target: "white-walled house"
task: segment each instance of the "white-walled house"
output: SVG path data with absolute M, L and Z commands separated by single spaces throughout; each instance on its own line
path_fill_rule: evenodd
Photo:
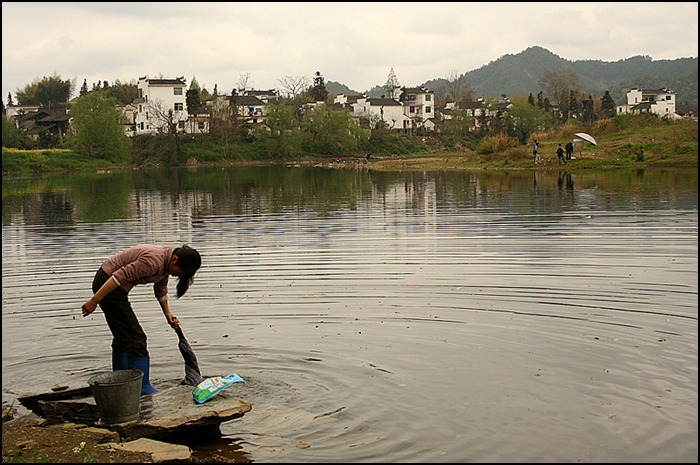
M 145 134 L 166 133 L 168 130 L 167 126 L 170 115 L 177 126 L 177 131 L 186 131 L 186 123 L 188 116 L 186 101 L 186 83 L 184 77 L 172 79 L 151 79 L 146 76 L 139 78 L 137 87 L 138 91 L 138 98 L 132 103 L 137 106 L 136 121 L 136 134 Z
M 250 90 L 243 90 L 241 93 L 242 96 L 251 96 L 257 98 L 265 104 L 277 101 L 280 99 L 278 93 L 275 89 L 263 90 L 258 90 L 252 89 Z
M 135 135 L 136 127 L 136 115 L 138 111 L 138 107 L 135 103 L 131 103 L 122 107 L 118 107 L 122 113 L 123 117 L 121 124 L 124 131 L 126 135 L 131 136 Z
M 19 105 L 11 104 L 6 106 L 6 115 L 8 119 L 33 112 L 37 112 L 41 109 L 40 105 Z
M 384 121 L 389 129 L 401 129 L 405 128 L 407 123 L 410 123 L 410 118 L 405 116 L 403 105 L 397 100 L 386 98 L 359 98 L 355 103 L 351 104 L 354 116 L 367 118 L 371 128 L 375 128 L 378 121 Z
M 645 112 L 655 114 L 661 117 L 666 117 L 675 119 L 680 117 L 676 114 L 676 98 L 675 93 L 666 88 L 658 89 L 646 89 L 632 88 L 627 93 L 627 104 L 616 106 L 617 114 L 627 113 L 638 114 Z
M 465 116 L 471 118 L 469 130 L 473 131 L 482 127 L 485 119 L 488 124 L 488 118 L 492 118 L 497 116 L 499 111 L 506 112 L 512 109 L 512 104 L 509 98 L 502 96 L 500 98 L 490 100 L 488 103 L 485 98 L 481 97 L 474 101 L 452 102 L 447 102 L 442 112 L 442 120 L 448 120 L 452 119 L 454 112 L 459 111 Z
M 388 128 L 396 130 L 408 130 L 421 128 L 427 130 L 435 130 L 435 122 L 434 92 L 421 87 L 404 89 L 403 96 L 403 101 L 387 98 L 369 98 L 364 95 L 350 95 L 340 94 L 335 97 L 334 102 L 342 107 L 351 109 L 352 116 L 357 119 L 364 118 L 368 119 L 372 128 L 376 127 L 376 122 L 380 119 L 386 123 Z
M 262 123 L 265 115 L 265 103 L 257 97 L 250 95 L 239 95 L 235 98 L 238 115 L 248 123 L 255 124 Z M 214 116 L 229 108 L 230 97 L 225 95 L 220 95 L 206 104 Z
M 412 128 L 428 128 L 427 120 L 435 119 L 435 101 L 434 92 L 422 87 L 416 88 L 407 88 L 403 90 L 403 103 L 404 115 L 410 118 L 413 124 Z M 411 127 L 407 121 L 403 129 L 408 129 Z
M 251 124 L 261 123 L 263 120 L 265 102 L 255 96 L 249 95 L 245 95 L 236 97 L 236 104 L 238 108 L 238 114 Z

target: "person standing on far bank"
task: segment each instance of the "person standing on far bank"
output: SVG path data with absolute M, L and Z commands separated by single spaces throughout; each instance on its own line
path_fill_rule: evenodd
M 565 147 L 566 153 L 566 159 L 572 159 L 573 151 L 574 151 L 572 142 L 568 142 Z
M 179 321 L 170 311 L 167 298 L 169 276 L 178 276 L 177 299 L 184 295 L 193 281 L 194 275 L 201 265 L 201 258 L 197 250 L 185 245 L 174 250 L 168 247 L 146 244 L 141 244 L 128 248 L 109 257 L 101 266 L 94 277 L 92 288 L 94 296 L 81 306 L 84 317 L 92 313 L 99 303 L 112 334 L 112 370 L 126 370 L 134 367 L 143 372 L 141 395 L 159 392 L 149 382 L 150 359 L 147 347 L 147 337 L 138 321 L 129 301 L 128 294 L 135 285 L 141 284 L 154 283 L 154 293 L 168 323 L 175 330 L 179 325 Z
M 562 149 L 561 144 L 559 144 L 556 152 L 558 157 L 558 161 L 560 165 L 561 164 L 563 160 L 564 164 L 568 164 L 564 156 L 564 149 Z
M 539 149 L 539 145 L 536 139 L 533 144 L 533 149 L 534 163 L 537 164 L 539 163 L 540 159 L 538 151 Z

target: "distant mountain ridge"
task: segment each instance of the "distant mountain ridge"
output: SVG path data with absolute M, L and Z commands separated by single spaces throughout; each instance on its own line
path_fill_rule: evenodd
M 570 67 L 574 69 L 579 76 L 579 85 L 582 91 L 599 98 L 608 90 L 613 98 L 620 104 L 624 101 L 626 91 L 632 87 L 654 88 L 667 87 L 676 93 L 677 103 L 698 105 L 698 57 L 680 58 L 672 60 L 654 60 L 648 56 L 636 56 L 613 62 L 607 62 L 600 60 L 581 60 L 573 61 L 565 59 L 540 46 L 532 46 L 517 54 L 507 54 L 479 68 L 462 74 L 473 88 L 476 96 L 498 96 L 502 94 L 509 96 L 536 94 L 542 91 L 537 82 L 543 75 L 545 71 L 561 71 Z M 361 93 L 350 90 L 342 84 L 329 82 L 326 86 L 330 93 Z M 437 90 L 446 82 L 446 78 L 435 78 L 420 85 L 432 90 Z M 371 89 L 363 92 L 370 96 L 379 96 L 383 91 L 381 83 Z M 416 84 L 406 83 L 410 87 Z M 335 88 L 344 90 L 339 92 Z

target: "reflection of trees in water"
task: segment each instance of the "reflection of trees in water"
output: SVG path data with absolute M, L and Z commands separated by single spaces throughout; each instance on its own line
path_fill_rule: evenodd
M 546 171 L 514 171 L 483 170 L 475 171 L 393 172 L 272 165 L 273 166 L 173 168 L 152 169 L 106 173 L 75 173 L 42 176 L 3 184 L 3 224 L 10 224 L 14 215 L 21 215 L 27 224 L 72 225 L 79 223 L 97 223 L 117 219 L 139 218 L 162 222 L 165 214 L 181 225 L 212 216 L 251 215 L 312 211 L 321 216 L 341 210 L 382 208 L 386 210 L 433 211 L 443 208 L 489 208 L 524 214 L 557 212 L 570 208 L 580 201 L 622 206 L 658 201 L 673 202 L 678 188 L 697 188 L 696 172 L 681 169 Z

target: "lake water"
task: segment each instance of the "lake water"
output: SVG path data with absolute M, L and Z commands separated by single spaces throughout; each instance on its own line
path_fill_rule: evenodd
M 176 301 L 172 280 L 170 304 L 194 350 L 204 376 L 238 374 L 246 380 L 226 389 L 254 405 L 250 413 L 221 425 L 222 437 L 197 447 L 198 455 L 213 452 L 236 461 L 499 462 L 554 461 L 573 462 L 698 462 L 698 178 L 696 169 L 583 170 L 579 171 L 382 172 L 272 166 L 76 173 L 2 178 L 2 377 L 4 402 L 57 385 L 83 386 L 93 373 L 110 369 L 110 334 L 100 310 L 81 318 L 80 305 L 90 297 L 93 274 L 108 256 L 133 244 L 191 245 L 201 252 L 204 263 L 187 295 Z M 185 378 L 176 333 L 167 325 L 150 286 L 137 286 L 129 296 L 148 338 L 153 384 L 157 387 Z

